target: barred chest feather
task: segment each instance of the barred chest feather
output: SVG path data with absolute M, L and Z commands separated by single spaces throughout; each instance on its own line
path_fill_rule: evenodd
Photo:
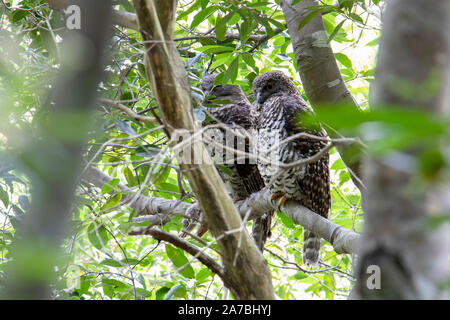
M 291 163 L 306 157 L 299 152 L 298 141 L 292 141 L 285 143 L 282 142 L 289 137 L 288 129 L 290 125 L 288 122 L 293 120 L 291 112 L 287 111 L 279 102 L 277 98 L 267 100 L 264 104 L 259 123 L 257 137 L 255 147 L 255 152 L 260 157 L 264 159 L 258 159 L 258 168 L 263 178 L 265 183 L 273 193 L 282 192 L 289 198 L 297 200 L 301 200 L 303 196 L 298 183 L 306 174 L 306 166 L 295 167 L 285 170 L 280 175 L 280 170 L 279 163 Z

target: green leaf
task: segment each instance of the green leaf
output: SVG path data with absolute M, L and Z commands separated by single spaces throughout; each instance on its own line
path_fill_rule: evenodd
M 8 207 L 9 203 L 9 196 L 7 192 L 0 186 L 0 199 L 3 203 L 5 207 Z
M 183 268 L 180 272 L 180 274 L 187 278 L 194 279 L 195 277 L 195 272 L 191 265 L 190 266 L 189 261 L 184 254 L 183 250 L 180 249 L 172 246 L 168 244 L 166 244 L 166 252 L 169 258 L 176 267 L 179 268 L 183 267 Z
M 225 71 L 223 81 L 222 79 L 222 83 L 227 83 L 231 78 L 231 82 L 232 82 L 236 81 L 238 73 L 239 60 L 240 56 L 239 54 L 231 63 L 227 70 Z
M 143 145 L 136 148 L 135 151 L 135 155 L 146 158 L 146 157 L 151 158 L 152 158 L 161 152 L 161 147 L 157 145 L 153 144 L 146 144 L 148 145 Z
M 223 18 L 220 17 L 216 20 L 218 20 L 216 24 L 215 31 L 217 38 L 220 41 L 225 41 L 226 38 L 225 38 L 227 27 L 227 23 L 230 18 L 235 14 L 233 13 L 229 13 L 229 14 L 223 17 Z
M 269 22 L 278 28 L 282 30 L 284 30 L 287 28 L 283 25 L 284 24 L 274 19 L 269 18 L 269 20 L 268 18 Z
M 314 10 L 306 15 L 301 21 L 299 25 L 297 30 L 300 30 L 308 23 L 319 13 L 323 11 L 323 8 L 318 9 Z
M 341 172 L 340 170 L 339 179 L 339 186 L 341 186 L 345 183 L 350 180 L 350 175 L 348 171 L 346 171 L 342 170 Z
M 132 187 L 137 185 L 138 184 L 137 181 L 136 177 L 135 177 L 133 172 L 130 168 L 126 167 L 125 167 L 123 171 L 123 173 L 127 181 L 129 187 Z
M 364 24 L 364 21 L 363 20 L 358 14 L 354 13 L 350 13 L 349 15 L 351 19 L 358 22 L 362 24 Z
M 251 4 L 248 4 L 247 7 L 254 8 L 261 8 L 263 9 L 269 7 L 267 6 L 273 4 L 269 1 L 262 1 L 260 2 L 255 3 Z
M 109 240 L 110 235 L 109 234 L 107 230 L 102 226 L 98 226 L 96 231 L 96 225 L 92 222 L 87 229 L 88 237 L 89 240 L 94 247 L 100 250 L 106 245 Z
M 249 53 L 244 53 L 242 56 L 242 57 L 246 64 L 250 66 L 254 71 L 258 73 L 259 71 L 259 70 L 256 66 L 256 64 L 253 55 Z
M 177 15 L 177 20 L 180 20 L 185 18 L 186 17 L 201 6 L 201 2 L 199 1 L 195 1 L 193 5 L 189 8 L 187 10 L 181 11 L 182 12 Z
M 204 268 L 199 271 L 198 271 L 196 275 L 196 279 L 197 283 L 201 283 L 206 281 L 212 274 L 212 273 L 208 268 Z
M 212 7 L 208 7 L 202 10 L 198 13 L 195 16 L 190 26 L 190 29 L 194 29 L 195 28 L 203 21 L 214 12 L 218 9 L 217 8 L 216 6 L 210 6 Z
M 11 19 L 13 23 L 16 23 L 25 18 L 29 13 L 28 11 L 24 10 L 15 10 L 12 15 L 12 19 Z
M 379 41 L 379 37 L 378 37 L 373 40 L 367 43 L 366 46 L 374 46 L 378 45 Z
M 198 48 L 197 48 L 194 50 L 202 52 L 206 54 L 216 53 L 223 52 L 234 51 L 235 47 L 220 45 L 209 45 Z
M 425 177 L 429 179 L 433 179 L 437 177 L 441 169 L 445 168 L 446 164 L 444 157 L 439 149 L 430 150 L 423 152 L 420 156 L 420 171 Z
M 114 119 L 114 121 L 116 128 L 120 131 L 129 135 L 130 136 L 135 136 L 137 135 L 135 131 L 125 122 L 121 120 L 117 119 Z M 123 100 L 127 100 L 127 98 L 126 98 L 122 95 L 121 99 Z M 129 98 L 131 99 L 131 95 Z
M 184 285 L 180 284 L 178 284 L 170 289 L 166 294 L 163 299 L 164 300 L 171 300 L 172 297 L 175 296 L 181 297 L 186 296 L 186 289 Z
M 244 21 L 240 26 L 241 31 L 240 32 L 240 39 L 242 43 L 245 43 L 248 39 L 250 36 L 252 29 L 252 21 L 247 19 L 244 19 Z
M 344 20 L 340 22 L 334 29 L 330 36 L 329 35 L 328 43 L 330 43 L 337 34 L 341 28 L 345 21 L 346 20 Z
M 128 288 L 131 286 L 121 281 L 114 279 L 106 278 L 102 278 L 102 285 L 109 285 L 114 287 L 123 288 Z
M 217 170 L 221 171 L 222 172 L 223 172 L 229 176 L 232 176 L 232 172 L 228 167 L 221 165 L 216 165 Z
M 109 198 L 105 204 L 101 207 L 101 211 L 106 211 L 109 209 L 117 207 L 119 205 L 122 198 L 122 193 L 117 193 Z M 105 213 L 107 212 L 102 212 Z
M 114 190 L 119 190 L 117 187 L 120 182 L 120 179 L 116 178 L 108 182 L 103 185 L 101 189 L 101 193 L 104 194 L 108 193 Z
M 228 20 L 227 24 L 230 25 L 234 25 L 238 23 L 241 19 L 241 15 L 239 14 L 240 13 L 234 12 L 231 18 L 231 19 Z
M 265 27 L 265 30 L 267 34 L 270 38 L 274 36 L 275 33 L 274 32 L 269 22 L 266 17 L 262 17 L 258 15 L 256 15 L 255 18 L 257 22 Z
M 352 63 L 348 56 L 342 53 L 335 53 L 335 56 L 338 61 L 343 65 L 348 68 L 352 69 Z
M 166 287 L 162 287 L 156 291 L 155 295 L 155 299 L 158 300 L 163 300 L 165 296 L 167 293 L 168 291 L 169 293 L 170 288 Z
M 113 259 L 106 259 L 102 261 L 101 260 L 100 264 L 112 267 L 116 267 L 119 268 L 124 266 L 119 262 Z
M 211 0 L 201 0 L 201 8 L 204 9 L 205 9 L 210 1 Z
M 341 170 L 346 168 L 345 163 L 344 165 L 343 161 L 339 158 L 335 160 L 333 164 L 330 168 L 330 169 L 335 170 Z
M 210 68 L 213 69 L 218 67 L 221 66 L 229 64 L 233 58 L 233 56 L 232 52 L 225 52 L 227 53 L 222 53 L 215 56 L 214 58 L 214 62 L 212 63 Z
M 433 216 L 427 216 L 426 220 L 426 224 L 428 228 L 433 229 L 435 229 L 439 227 L 445 223 L 449 223 L 450 221 L 450 215 L 449 213 L 445 214 L 438 213 L 440 214 Z
M 287 227 L 291 229 L 293 229 L 295 226 L 295 224 L 290 217 L 286 216 L 284 213 L 280 212 L 277 211 L 277 215 L 280 219 L 283 224 Z

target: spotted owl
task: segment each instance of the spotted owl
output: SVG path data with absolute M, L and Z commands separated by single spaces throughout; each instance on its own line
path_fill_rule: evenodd
M 305 103 L 294 84 L 282 71 L 269 71 L 255 78 L 253 84 L 253 93 L 258 112 L 256 150 L 259 150 L 258 168 L 274 199 L 281 197 L 280 204 L 289 199 L 294 200 L 327 219 L 330 203 L 329 154 L 327 153 L 322 157 L 318 161 L 294 167 L 280 169 L 279 163 L 287 164 L 313 156 L 327 145 L 326 141 L 314 139 L 309 137 L 299 137 L 285 143 L 282 141 L 296 134 L 303 132 L 322 137 L 326 137 L 325 131 L 318 125 L 314 128 L 303 126 L 301 122 L 302 116 L 312 112 L 311 108 Z M 320 250 L 320 238 L 309 230 L 304 230 L 303 257 L 304 264 L 312 266 L 318 263 Z
M 204 126 L 219 123 L 223 124 L 226 128 L 211 128 L 204 131 L 204 135 L 218 144 L 226 145 L 232 149 L 236 149 L 250 153 L 254 152 L 252 142 L 249 138 L 237 138 L 235 132 L 241 133 L 244 137 L 244 131 L 250 136 L 254 136 L 256 119 L 256 113 L 254 107 L 248 100 L 239 85 L 214 85 L 214 80 L 217 75 L 210 75 L 202 79 L 200 84 L 200 88 L 209 99 L 208 102 L 214 103 L 214 100 L 227 100 L 231 103 L 218 107 L 207 107 L 206 110 L 213 120 L 207 123 L 203 123 Z M 204 139 L 206 147 L 217 168 L 219 173 L 232 197 L 234 201 L 245 199 L 252 193 L 262 190 L 265 185 L 254 159 L 238 154 L 223 152 L 215 146 L 209 143 Z M 253 220 L 253 234 L 257 245 L 262 252 L 267 238 L 270 235 L 271 223 L 273 212 L 267 212 L 260 218 Z

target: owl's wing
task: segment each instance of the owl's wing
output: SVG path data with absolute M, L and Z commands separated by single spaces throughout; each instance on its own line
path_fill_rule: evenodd
M 305 166 L 305 173 L 299 181 L 299 185 L 306 198 L 305 204 L 308 208 L 326 218 L 330 207 L 330 190 L 329 167 L 329 155 L 327 151 L 317 162 L 310 163 Z M 322 138 L 327 138 L 326 131 L 317 123 L 306 125 L 302 123 L 302 116 L 313 112 L 311 108 L 299 97 L 287 97 L 282 100 L 287 120 L 286 122 L 288 134 L 290 136 L 303 132 Z M 300 157 L 305 159 L 315 155 L 328 145 L 326 141 L 310 137 L 302 137 L 296 139 L 293 144 L 300 155 Z
M 329 156 L 328 152 L 318 160 L 305 165 L 303 174 L 299 176 L 298 183 L 302 196 L 302 204 L 311 210 L 327 219 L 331 203 L 330 198 Z M 302 115 L 313 112 L 302 99 L 285 99 L 285 110 L 288 110 L 288 117 L 287 128 L 289 137 L 302 131 L 319 137 L 327 137 L 326 133 L 319 123 L 307 126 L 302 121 Z M 308 230 L 304 230 L 303 235 L 303 260 L 305 264 L 313 265 L 317 263 L 319 259 L 320 245 L 320 238 L 316 235 Z M 295 140 L 294 145 L 300 157 L 305 159 L 315 155 L 327 146 L 327 142 L 322 140 L 311 137 L 302 137 Z

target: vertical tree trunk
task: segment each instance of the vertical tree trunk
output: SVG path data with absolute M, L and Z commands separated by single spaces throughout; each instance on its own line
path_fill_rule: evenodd
M 431 190 L 422 190 L 414 184 L 414 167 L 408 163 L 417 161 L 420 148 L 401 152 L 392 152 L 380 158 L 367 159 L 364 165 L 365 171 L 365 182 L 368 188 L 364 201 L 365 225 L 361 251 L 357 271 L 358 280 L 351 297 L 363 299 L 430 299 L 442 297 L 438 285 L 449 272 L 448 249 L 448 227 L 446 233 L 443 226 L 436 230 L 427 228 L 426 221 L 434 212 L 429 205 L 430 197 L 434 202 L 432 207 L 447 210 L 439 213 L 448 213 L 449 208 L 443 208 L 444 201 L 448 202 L 442 194 L 450 195 L 448 182 Z M 450 29 L 450 1 L 398 0 L 389 2 L 386 11 L 374 84 L 371 91 L 371 107 L 395 105 L 407 109 L 416 109 L 438 114 L 449 108 L 449 95 L 444 92 L 450 88 L 449 78 L 445 79 L 445 72 L 449 70 L 450 45 L 448 33 Z
M 81 147 L 85 142 L 90 123 L 91 111 L 94 104 L 97 86 L 102 77 L 104 54 L 110 34 L 111 24 L 111 2 L 107 0 L 74 0 L 67 3 L 79 6 L 81 15 L 81 30 L 69 30 L 64 38 L 63 46 L 74 40 L 80 51 L 74 52 L 70 44 L 62 54 L 74 60 L 64 59 L 60 74 L 47 101 L 47 115 L 35 120 L 38 124 L 36 129 L 37 137 L 22 133 L 28 141 L 19 152 L 22 165 L 32 181 L 32 199 L 31 208 L 17 227 L 11 250 L 12 261 L 6 277 L 7 281 L 2 296 L 9 299 L 49 299 L 51 295 L 51 285 L 55 285 L 56 277 L 55 268 L 65 255 L 60 248 L 62 240 L 67 234 L 72 202 L 81 167 Z
M 219 176 L 211 161 L 204 162 L 199 164 L 189 162 L 191 154 L 198 156 L 202 160 L 209 159 L 201 141 L 192 142 L 189 154 L 185 157 L 179 157 L 180 165 L 198 199 L 200 206 L 205 217 L 209 228 L 217 240 L 220 247 L 226 275 L 225 284 L 237 299 L 273 299 L 274 296 L 270 273 L 266 262 L 245 229 L 239 230 L 242 226 L 242 221 L 233 203 L 229 197 Z M 146 69 L 154 95 L 157 99 L 166 129 L 173 138 L 180 128 L 192 135 L 196 130 L 193 119 L 192 104 L 189 82 L 176 47 L 172 39 L 177 0 L 133 0 L 137 14 L 140 30 L 146 47 Z

